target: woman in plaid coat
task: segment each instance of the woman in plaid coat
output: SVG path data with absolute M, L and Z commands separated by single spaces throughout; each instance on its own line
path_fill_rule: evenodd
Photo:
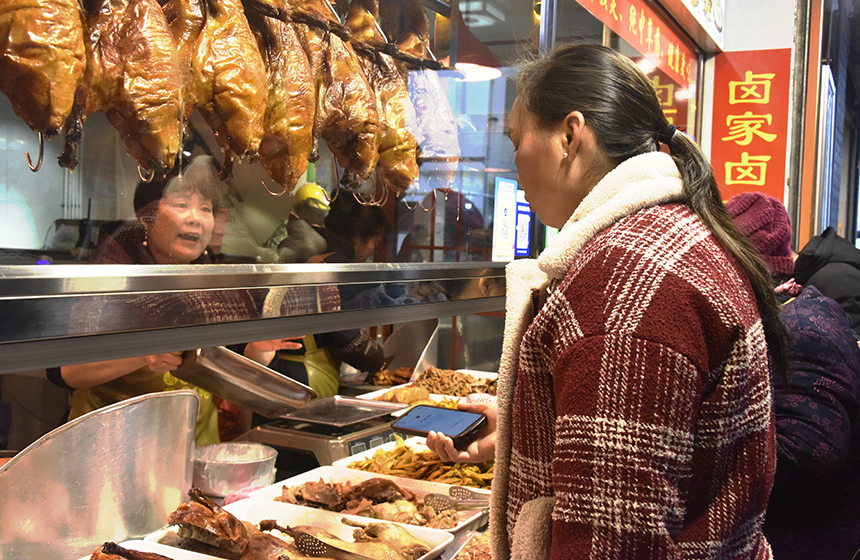
M 768 559 L 772 554 L 761 528 L 775 466 L 775 439 L 769 361 L 775 371 L 785 371 L 785 338 L 767 269 L 734 225 L 721 201 L 712 170 L 697 145 L 667 122 L 650 81 L 630 60 L 609 49 L 592 45 L 565 45 L 522 69 L 511 120 L 519 183 L 542 222 L 562 230 L 537 260 L 516 260 L 508 267 L 506 329 L 498 388 L 497 422 L 491 422 L 492 433 L 459 452 L 447 438 L 431 433 L 427 443 L 446 459 L 484 459 L 494 448 L 496 465 L 491 511 L 493 554 L 495 559 Z

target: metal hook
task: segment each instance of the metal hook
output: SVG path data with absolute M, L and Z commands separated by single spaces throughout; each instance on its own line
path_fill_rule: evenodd
M 152 181 L 155 175 L 155 171 L 153 170 L 149 171 L 147 176 L 147 172 L 138 164 L 138 173 L 140 178 L 144 183 L 148 183 Z
M 26 159 L 30 170 L 33 172 L 37 172 L 40 168 L 42 164 L 43 160 L 44 150 L 44 136 L 42 132 L 38 132 L 39 142 L 39 151 L 38 160 L 34 167 L 29 152 L 25 152 Z
M 286 187 L 282 187 L 284 188 L 280 191 L 282 192 L 277 193 L 269 189 L 265 182 L 261 180 L 261 183 L 269 194 L 275 197 L 279 197 L 283 195 L 289 191 L 290 190 Z
M 434 210 L 436 206 L 437 200 L 437 194 L 438 190 L 434 190 L 433 192 L 432 190 L 433 196 L 433 202 L 430 208 L 425 208 L 423 204 L 419 201 L 419 205 L 424 212 L 429 212 Z

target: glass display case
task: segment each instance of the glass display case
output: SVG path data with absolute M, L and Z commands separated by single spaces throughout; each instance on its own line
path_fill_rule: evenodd
M 513 149 L 505 130 L 516 93 L 513 81 L 518 60 L 539 54 L 557 43 L 573 41 L 606 44 L 633 58 L 653 79 L 669 116 L 679 128 L 695 135 L 699 118 L 697 96 L 699 50 L 672 25 L 664 22 L 661 51 L 659 18 L 647 23 L 623 24 L 649 36 L 638 43 L 609 22 L 610 3 L 566 0 L 513 4 L 494 1 L 394 0 L 382 6 L 378 28 L 389 45 L 374 52 L 394 53 L 394 28 L 417 29 L 424 46 L 421 64 L 401 56 L 399 68 L 405 73 L 409 105 L 405 125 L 417 143 L 418 174 L 396 189 L 387 187 L 379 167 L 364 180 L 356 180 L 330 147 L 331 136 L 320 138 L 316 160 L 290 190 L 275 182 L 263 163 L 237 159 L 228 175 L 221 140 L 199 110 L 192 113 L 185 124 L 176 170 L 207 156 L 220 172 L 214 230 L 202 264 L 185 263 L 105 264 L 96 248 L 139 217 L 135 209 L 136 193 L 146 189 L 153 176 L 127 151 L 128 142 L 102 111 L 87 116 L 78 145 L 75 172 L 57 165 L 65 146 L 63 133 L 43 143 L 39 170 L 33 173 L 41 138 L 17 115 L 9 98 L 0 95 L 0 234 L 0 344 L 4 357 L 0 374 L 70 363 L 324 331 L 336 327 L 385 325 L 412 319 L 503 313 L 504 297 L 452 296 L 450 285 L 487 278 L 503 281 L 504 262 L 515 254 L 499 250 L 499 243 L 519 242 L 499 233 L 510 226 L 527 239 L 518 255 L 536 257 L 550 235 L 521 199 L 516 209 L 524 222 L 500 223 L 499 183 L 516 186 Z M 290 226 L 291 219 L 325 229 L 325 214 L 344 196 L 384 215 L 385 232 L 368 258 L 327 259 L 330 248 L 297 249 L 315 230 Z M 205 312 L 209 300 L 239 298 L 248 305 L 228 316 Z M 417 6 L 422 15 L 393 24 L 392 6 L 405 13 Z M 348 7 L 339 2 L 331 6 L 339 26 L 348 21 Z M 327 307 L 321 304 L 332 290 L 340 301 Z M 281 296 L 283 305 L 271 306 L 272 298 Z

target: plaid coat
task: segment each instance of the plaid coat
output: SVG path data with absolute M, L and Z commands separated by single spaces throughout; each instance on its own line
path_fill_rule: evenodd
M 681 183 L 672 159 L 656 152 L 623 162 L 597 185 L 539 261 L 514 261 L 508 270 L 508 317 L 499 386 L 499 427 L 491 522 L 495 559 L 749 559 L 772 558 L 761 527 L 775 468 L 775 436 L 764 334 L 751 287 L 739 268 L 689 208 L 681 203 Z

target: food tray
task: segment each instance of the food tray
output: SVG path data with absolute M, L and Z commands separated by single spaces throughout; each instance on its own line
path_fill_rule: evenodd
M 121 547 L 135 551 L 159 554 L 173 560 L 221 560 L 213 556 L 190 551 L 159 543 L 156 541 L 166 532 L 162 530 L 149 535 L 142 540 L 134 540 L 118 543 Z M 88 560 L 92 557 L 90 553 L 83 557 L 79 560 Z M 97 548 L 98 545 L 92 548 Z
M 349 469 L 348 465 L 356 461 L 362 460 L 373 456 L 378 451 L 391 451 L 398 445 L 398 441 L 391 441 L 384 444 L 333 462 L 331 466 Z M 426 440 L 424 437 L 410 437 L 403 440 L 403 444 L 411 448 L 417 453 L 430 450 L 425 444 Z
M 322 425 L 337 427 L 342 427 L 390 414 L 397 411 L 403 411 L 409 408 L 409 404 L 396 403 L 363 399 L 335 395 L 333 396 L 311 401 L 307 406 L 282 417 L 288 419 Z
M 357 396 L 358 399 L 373 400 L 387 393 L 388 391 L 405 387 L 409 384 L 402 384 L 363 394 Z M 461 400 L 461 398 L 448 395 L 429 394 L 429 399 L 437 402 L 441 402 L 445 400 Z M 399 417 L 406 413 L 406 411 L 414 405 L 407 403 L 399 403 L 402 404 L 408 404 L 408 407 L 403 409 L 392 412 L 392 416 Z M 389 402 L 387 401 L 377 401 L 380 402 Z
M 332 466 L 322 466 L 250 493 L 250 499 L 255 502 L 260 501 L 272 501 L 281 495 L 283 486 L 298 486 L 307 482 L 316 482 L 321 479 L 325 482 L 335 482 L 357 484 L 372 478 L 384 478 L 392 480 L 399 486 L 416 494 L 421 497 L 429 493 L 437 493 L 448 494 L 452 485 L 367 472 Z M 444 531 L 454 533 L 478 528 L 486 522 L 489 513 L 483 510 L 459 511 L 459 524 L 453 528 Z M 295 506 L 306 509 L 317 510 L 303 506 Z
M 348 519 L 358 523 L 381 522 L 402 526 L 416 538 L 426 543 L 431 550 L 417 560 L 429 560 L 439 555 L 452 541 L 454 537 L 450 532 L 442 530 L 377 520 L 351 515 L 347 515 L 269 500 L 241 500 L 224 507 L 225 510 L 231 513 L 241 520 L 257 524 L 262 520 L 273 519 L 281 526 L 309 525 L 321 528 L 344 540 L 353 541 L 354 527 L 343 524 L 341 519 Z

